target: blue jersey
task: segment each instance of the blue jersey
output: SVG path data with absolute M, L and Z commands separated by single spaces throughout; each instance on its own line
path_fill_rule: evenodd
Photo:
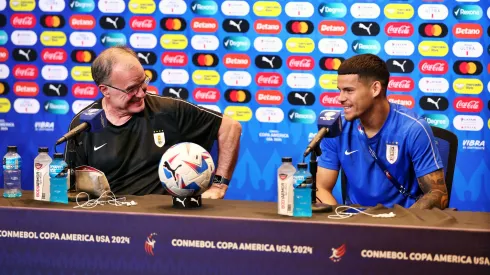
M 394 178 L 407 189 L 412 196 L 416 197 L 423 194 L 418 185 L 417 178 L 444 167 L 431 129 L 425 120 L 409 109 L 401 105 L 390 103 L 390 111 L 386 121 L 376 135 L 367 139 L 368 144 L 376 153 L 379 160 L 383 163 Z M 350 122 L 343 120 L 343 130 L 340 136 L 335 138 L 324 138 L 320 145 L 323 154 L 318 158 L 318 166 L 337 171 L 342 168 L 347 178 L 347 196 L 351 204 L 359 204 L 365 206 L 373 206 L 379 203 L 391 208 L 395 203 L 407 208 L 416 201 L 400 193 L 396 187 L 391 183 L 370 154 L 360 131 L 359 119 Z

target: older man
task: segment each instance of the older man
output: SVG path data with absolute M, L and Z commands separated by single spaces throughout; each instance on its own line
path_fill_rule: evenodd
M 219 160 L 213 185 L 201 196 L 204 198 L 223 199 L 236 164 L 241 134 L 241 124 L 219 113 L 208 110 L 182 100 L 145 93 L 150 80 L 133 50 L 124 45 L 105 49 L 92 63 L 92 76 L 103 97 L 85 108 L 102 108 L 105 112 L 109 125 L 100 133 L 83 133 L 76 139 L 77 151 L 76 166 L 89 165 L 104 172 L 110 184 L 111 190 L 116 194 L 130 194 L 139 195 L 164 193 L 158 174 L 159 161 L 164 152 L 171 146 L 181 142 L 192 142 L 200 145 L 209 151 L 216 140 L 220 149 L 218 154 Z M 70 125 L 70 130 L 80 124 L 79 115 L 75 115 Z

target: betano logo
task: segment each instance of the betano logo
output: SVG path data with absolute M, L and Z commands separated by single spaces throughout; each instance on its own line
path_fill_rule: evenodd
M 193 1 L 190 5 L 191 11 L 196 14 L 201 15 L 210 16 L 216 14 L 218 10 L 218 6 L 215 1 L 205 0 L 200 0 L 196 1 Z
M 384 11 L 385 16 L 390 19 L 411 19 L 414 15 L 415 11 L 413 7 L 409 4 L 389 4 L 385 6 Z
M 127 42 L 126 36 L 125 35 L 121 33 L 112 32 L 110 33 L 104 33 L 100 36 L 100 40 L 103 46 L 108 47 L 112 47 L 118 45 L 125 45 Z
M 314 111 L 310 109 L 305 109 L 301 108 L 303 109 L 291 109 L 288 113 L 288 118 L 291 122 L 296 123 L 311 124 L 315 122 L 316 120 L 316 115 Z
M 318 26 L 318 30 L 322 35 L 329 36 L 342 36 L 346 34 L 348 28 L 346 24 L 342 21 L 329 21 L 325 20 L 320 22 Z
M 257 102 L 258 103 L 262 105 L 279 105 L 283 102 L 284 98 L 282 93 L 280 91 L 276 90 L 260 90 L 256 92 L 255 98 Z
M 447 55 L 449 51 L 449 48 L 446 42 L 442 41 L 423 41 L 418 45 L 418 49 L 419 53 L 423 56 L 442 57 L 443 57 Z
M 92 75 L 91 72 L 91 67 L 89 66 L 74 66 L 71 71 L 71 77 L 76 81 L 93 81 Z
M 208 85 L 213 86 L 218 84 L 220 80 L 220 75 L 217 71 L 211 70 L 195 70 L 192 75 L 192 78 L 193 82 L 197 85 Z
M 9 112 L 11 108 L 11 104 L 9 100 L 6 98 L 0 98 L 0 113 L 5 113 Z
M 9 5 L 12 10 L 18 12 L 18 11 L 29 12 L 34 10 L 36 6 L 36 1 L 32 0 L 16 0 L 14 1 L 9 1 Z
M 38 95 L 39 93 L 39 86 L 34 82 L 16 82 L 13 87 L 13 92 L 14 90 L 15 95 L 19 96 L 30 97 L 34 97 Z
M 226 54 L 223 58 L 223 62 L 226 68 L 235 69 L 245 69 L 249 67 L 251 63 L 251 60 L 249 56 L 245 54 Z
M 474 20 L 472 21 L 480 20 L 483 16 L 483 11 L 481 7 L 477 5 L 458 5 L 453 8 L 453 13 L 456 19 L 461 20 Z
M 2 47 L 0 47 L 0 62 L 2 63 L 9 59 L 9 53 L 7 49 Z
M 482 26 L 478 24 L 459 23 L 454 25 L 453 30 L 453 34 L 456 38 L 467 39 L 480 39 L 483 34 L 483 30 Z
M 253 10 L 256 16 L 263 17 L 277 17 L 281 14 L 282 10 L 280 3 L 273 1 L 256 1 L 253 6 Z
M 223 43 L 224 47 L 228 50 L 239 51 L 247 51 L 250 47 L 250 41 L 248 37 L 244 36 L 228 36 L 224 38 Z
M 90 30 L 94 28 L 96 24 L 96 22 L 95 18 L 91 15 L 74 15 L 70 17 L 69 22 L 70 26 L 72 29 L 81 30 Z M 54 15 L 53 18 L 55 17 Z
M 65 33 L 60 31 L 46 31 L 42 32 L 40 37 L 41 43 L 45 46 L 63 46 L 67 43 L 67 38 Z
M 410 109 L 414 108 L 415 106 L 415 101 L 413 97 L 409 95 L 405 95 L 391 94 L 392 95 L 388 95 L 387 98 L 390 103 L 398 104 L 406 107 Z
M 237 121 L 244 121 L 242 122 L 248 121 L 251 119 L 253 114 L 251 109 L 249 107 L 243 106 L 229 106 L 225 108 L 224 113 L 227 116 Z
M 254 27 L 255 31 L 259 34 L 278 34 L 280 33 L 282 29 L 282 25 L 280 21 L 271 19 L 269 20 L 261 19 L 254 21 Z
M 88 13 L 92 12 L 95 8 L 95 2 L 92 0 L 71 0 L 69 5 L 70 9 L 74 12 L 81 13 Z
M 185 36 L 181 34 L 165 34 L 161 36 L 160 41 L 162 48 L 169 50 L 182 50 L 186 48 L 188 44 L 188 40 L 187 40 L 186 36 Z
M 155 12 L 156 8 L 156 6 L 155 1 L 151 0 L 131 0 L 128 5 L 130 11 L 135 14 L 151 14 Z
M 324 74 L 320 76 L 319 80 L 319 84 L 321 87 L 321 88 L 329 90 L 338 90 L 337 86 L 338 84 L 337 80 L 338 76 L 337 74 Z
M 191 22 L 191 27 L 194 32 L 205 32 L 212 33 L 217 31 L 218 29 L 218 23 L 216 19 L 212 18 L 193 18 Z
M 422 116 L 428 123 L 429 125 L 445 129 L 449 126 L 449 120 L 447 116 L 442 114 L 426 114 Z
M 483 85 L 482 81 L 478 79 L 474 79 L 458 78 L 453 83 L 453 88 L 456 93 L 461 94 L 469 94 L 476 95 L 480 94 L 483 90 Z
M 354 40 L 352 44 L 352 47 L 353 51 L 359 54 L 378 54 L 381 48 L 380 43 L 376 40 L 371 40 L 361 39 L 359 40 Z
M 312 53 L 315 48 L 315 43 L 311 38 L 307 38 L 291 37 L 286 42 L 286 47 L 289 52 L 294 53 Z
M 347 9 L 345 5 L 342 3 L 320 3 L 319 7 L 318 5 L 318 10 L 320 15 L 327 18 L 338 19 L 345 17 L 347 13 Z

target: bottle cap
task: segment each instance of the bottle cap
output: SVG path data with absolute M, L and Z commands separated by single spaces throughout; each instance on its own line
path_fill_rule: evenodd
M 54 153 L 54 155 L 53 155 L 55 159 L 63 159 L 64 157 L 63 153 Z
M 44 152 L 44 153 L 48 153 L 49 151 L 48 147 L 39 147 L 38 150 L 39 153 Z
M 8 146 L 7 148 L 7 152 L 15 152 L 16 154 L 17 150 L 17 146 Z
M 282 162 L 292 162 L 292 157 L 282 157 Z
M 307 163 L 298 163 L 297 166 L 298 169 L 307 169 L 308 166 Z

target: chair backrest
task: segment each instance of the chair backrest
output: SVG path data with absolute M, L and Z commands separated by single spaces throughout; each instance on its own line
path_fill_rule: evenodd
M 445 179 L 446 185 L 448 192 L 448 204 L 449 204 L 451 196 L 452 185 L 456 161 L 457 152 L 458 148 L 458 139 L 456 135 L 450 131 L 435 126 L 431 126 L 434 136 L 436 140 L 436 144 L 439 151 L 444 168 Z M 345 174 L 343 170 L 341 170 L 341 181 L 342 203 L 345 204 L 347 193 L 347 179 Z

